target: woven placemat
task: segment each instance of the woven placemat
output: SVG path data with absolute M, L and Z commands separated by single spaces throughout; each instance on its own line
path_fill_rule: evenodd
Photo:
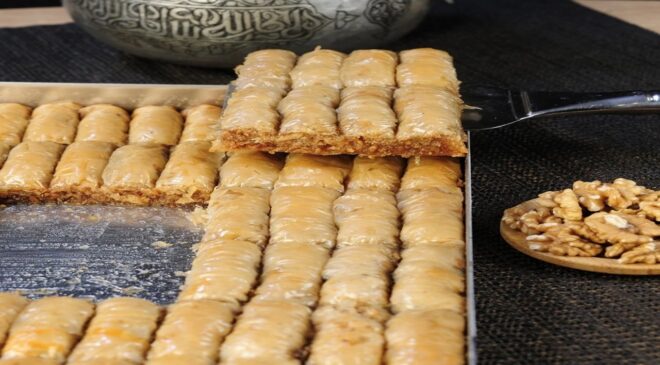
M 486 364 L 655 364 L 660 362 L 660 279 L 652 277 L 625 277 L 596 274 L 555 267 L 524 256 L 506 245 L 498 235 L 498 223 L 502 210 L 546 190 L 568 187 L 573 180 L 629 178 L 654 188 L 660 187 L 660 115 L 617 115 L 567 118 L 525 123 L 499 130 L 475 133 L 473 137 L 476 285 L 480 363 Z M 658 35 L 588 10 L 571 2 L 501 1 L 493 2 L 459 0 L 453 7 L 436 0 L 430 15 L 416 31 L 391 47 L 399 49 L 427 46 L 445 49 L 454 54 L 460 78 L 465 82 L 541 90 L 600 91 L 629 89 L 660 88 L 660 39 Z M 231 71 L 199 69 L 158 63 L 131 57 L 99 44 L 73 25 L 0 30 L 0 80 L 12 81 L 171 83 L 223 84 L 234 78 Z

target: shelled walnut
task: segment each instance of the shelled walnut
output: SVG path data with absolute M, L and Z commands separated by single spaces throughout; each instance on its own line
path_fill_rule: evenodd
M 660 227 L 657 223 L 660 219 L 660 192 L 639 185 L 631 180 L 619 178 L 610 183 L 576 181 L 570 189 L 542 193 L 536 198 L 506 210 L 502 219 L 504 224 L 527 235 L 526 240 L 530 249 L 562 256 L 567 256 L 619 258 L 618 262 L 627 264 L 638 263 L 654 264 L 660 261 L 660 246 L 656 245 L 660 237 Z

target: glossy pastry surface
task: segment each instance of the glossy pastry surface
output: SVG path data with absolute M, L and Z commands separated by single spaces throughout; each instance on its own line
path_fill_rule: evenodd
M 219 106 L 207 104 L 204 104 L 192 107 L 183 110 L 182 114 L 185 118 L 184 128 L 179 143 L 190 142 L 210 142 L 216 138 L 217 131 L 216 128 L 218 124 L 222 110 Z
M 9 154 L 7 159 L 0 172 L 0 190 L 18 189 L 27 191 L 34 190 L 43 190 L 48 187 L 53 175 L 56 165 L 65 146 L 52 142 L 40 142 L 26 141 L 13 148 Z
M 69 144 L 73 142 L 79 121 L 79 116 L 78 112 L 81 107 L 79 104 L 68 102 L 59 102 L 57 103 L 43 104 L 33 110 L 31 118 L 24 135 L 23 141 L 34 141 L 41 142 L 46 141 L 64 144 Z
M 134 110 L 132 114 L 132 118 L 130 122 L 129 137 L 129 144 L 135 144 L 139 143 L 174 146 L 178 143 L 182 131 L 183 123 L 183 118 L 177 110 L 170 106 L 144 106 Z
M 68 355 L 77 341 L 82 336 L 85 325 L 94 312 L 94 305 L 86 300 L 63 297 L 48 297 L 34 301 L 27 305 L 12 324 L 8 338 L 2 351 L 2 360 L 34 358 L 50 359 L 59 364 L 64 363 Z
M 146 300 L 134 298 L 118 297 L 103 301 L 98 305 L 96 313 L 85 332 L 85 335 L 70 356 L 67 363 L 72 365 L 92 363 L 98 361 L 129 361 L 135 364 L 139 364 L 143 362 L 152 337 L 157 327 L 162 311 L 160 307 Z
M 31 108 L 21 104 L 13 103 L 0 103 L 0 142 L 10 146 L 14 146 L 20 143 L 29 122 L 29 118 L 31 113 Z
M 126 144 L 128 137 L 130 115 L 123 109 L 114 105 L 104 104 L 96 104 L 81 108 L 79 111 L 82 119 L 80 122 L 76 136 L 76 141 L 90 141 L 111 143 L 116 146 L 120 146 Z

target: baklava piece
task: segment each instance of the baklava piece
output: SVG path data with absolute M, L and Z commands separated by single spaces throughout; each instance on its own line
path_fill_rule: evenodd
M 444 88 L 453 93 L 458 94 L 459 84 L 453 64 L 453 59 L 447 52 L 440 50 L 428 48 L 421 48 L 402 51 L 399 56 L 401 62 L 397 67 L 396 72 L 397 82 L 399 87 L 403 87 L 413 85 L 423 85 Z
M 467 152 L 464 141 L 466 137 L 461 124 L 462 102 L 457 95 L 443 88 L 414 85 L 397 89 L 394 94 L 395 101 L 394 108 L 399 120 L 396 138 L 402 144 L 411 148 L 422 149 L 425 144 L 436 144 L 437 155 L 462 156 Z
M 397 313 L 414 310 L 448 310 L 463 314 L 465 310 L 465 299 L 462 294 L 465 285 L 463 273 L 452 269 L 445 269 L 440 266 L 428 261 L 421 263 L 404 259 L 394 272 L 394 285 L 391 297 L 392 310 Z
M 296 145 L 310 141 L 320 141 L 324 138 L 337 137 L 337 116 L 335 111 L 339 104 L 340 94 L 338 90 L 330 87 L 319 85 L 313 85 L 294 89 L 279 103 L 277 110 L 283 116 L 279 131 L 278 142 L 282 144 L 288 143 L 292 145 L 291 152 L 295 152 Z
M 341 79 L 345 87 L 357 87 L 372 86 L 392 88 L 396 86 L 395 75 L 395 71 L 398 60 L 397 54 L 391 51 L 372 49 L 370 50 L 358 50 L 354 51 L 347 57 L 342 66 L 341 71 Z
M 401 175 L 403 171 L 403 160 L 398 157 L 380 157 L 372 158 L 359 156 L 354 159 L 352 169 L 348 177 L 348 181 L 347 185 L 348 189 L 385 190 L 395 192 L 399 189 Z
M 373 245 L 356 245 L 354 246 L 340 247 L 334 252 L 323 273 L 325 280 L 321 289 L 321 298 L 320 303 L 321 307 L 328 306 L 350 310 L 376 320 L 383 320 L 387 318 L 388 299 L 390 288 L 390 274 L 397 261 L 396 251 L 385 246 Z
M 392 142 L 395 136 L 398 120 L 392 108 L 392 89 L 373 86 L 367 86 L 365 87 L 349 87 L 342 90 L 341 99 L 341 104 L 337 110 L 339 127 L 344 136 L 354 139 L 366 139 L 370 143 L 375 145 Z
M 212 142 L 216 137 L 217 133 L 216 126 L 218 125 L 222 110 L 219 106 L 204 104 L 186 109 L 181 113 L 185 118 L 184 128 L 179 143 L 192 142 Z
M 220 135 L 213 145 L 213 151 L 219 151 L 232 150 L 245 141 L 258 144 L 271 144 L 277 133 L 280 123 L 280 116 L 277 110 L 277 106 L 282 99 L 282 94 L 276 90 L 267 88 L 250 87 L 233 92 L 220 119 Z
M 460 163 L 458 159 L 449 157 L 422 157 L 418 158 L 410 158 L 406 170 L 401 182 L 401 190 L 412 189 L 420 190 L 434 188 L 449 193 L 462 194 L 460 187 L 462 183 L 461 179 L 462 175 Z
M 386 365 L 433 365 L 437 364 L 458 365 L 465 364 L 465 318 L 461 315 L 451 311 L 437 310 L 429 311 L 410 311 L 398 314 L 388 322 L 386 330 L 387 347 L 386 356 Z
M 272 155 L 261 152 L 235 152 L 228 157 L 220 172 L 220 186 L 224 188 L 249 187 L 253 188 L 272 189 L 284 164 L 282 156 Z
M 85 204 L 102 203 L 104 198 L 100 191 L 103 182 L 102 174 L 116 145 L 106 142 L 80 141 L 69 145 L 64 151 L 55 171 L 50 187 L 49 195 L 56 201 L 60 201 Z
M 114 298 L 103 301 L 98 305 L 96 314 L 90 323 L 81 341 L 76 347 L 69 358 L 67 364 L 74 365 L 89 365 L 109 363 L 126 363 L 139 364 L 143 363 L 155 330 L 162 315 L 162 311 L 160 307 L 146 300 L 135 298 Z
M 169 306 L 168 311 L 163 323 L 157 332 L 155 340 L 151 346 L 146 365 L 170 365 L 174 364 L 203 365 L 212 365 L 218 362 L 220 345 L 231 328 L 234 317 L 231 307 L 224 303 L 208 300 L 197 300 L 193 301 L 181 302 Z
M 24 133 L 28 125 L 31 112 L 31 108 L 24 105 L 13 103 L 0 103 L 0 143 L 13 147 L 21 142 Z
M 333 210 L 338 229 L 337 245 L 360 244 L 380 244 L 397 247 L 399 234 L 399 213 L 395 193 L 388 191 L 377 191 L 358 189 L 350 189 L 335 201 Z
M 290 301 L 313 307 L 318 300 L 319 290 L 321 283 L 321 274 L 324 266 L 329 257 L 329 250 L 323 247 L 304 242 L 305 243 L 285 243 L 271 244 L 266 248 L 263 265 L 263 271 L 260 284 L 256 291 L 255 300 L 273 300 Z
M 20 144 L 11 150 L 6 162 L 0 171 L 0 197 L 13 201 L 18 201 L 39 202 L 44 200 L 56 166 L 60 156 L 65 146 L 54 142 L 37 142 L 27 141 Z
M 298 62 L 291 72 L 292 85 L 294 89 L 307 86 L 318 85 L 329 87 L 336 89 L 342 89 L 342 82 L 340 78 L 340 70 L 343 62 L 347 55 L 343 53 L 318 47 L 315 50 L 304 54 L 298 58 Z
M 342 192 L 344 191 L 344 180 L 351 170 L 352 160 L 349 156 L 320 156 L 305 154 L 288 154 L 286 162 L 274 187 L 310 187 L 327 188 Z
M 89 141 L 110 143 L 116 146 L 121 146 L 127 143 L 130 115 L 123 109 L 114 105 L 102 104 L 98 104 L 85 107 L 79 110 L 82 119 L 78 127 L 78 130 L 75 141 Z
M 174 108 L 170 106 L 145 106 L 133 110 L 132 118 L 130 122 L 129 139 L 129 144 L 146 144 L 165 145 L 172 146 L 177 144 L 181 134 L 183 123 L 183 119 L 180 113 Z
M 2 360 L 23 359 L 28 363 L 30 359 L 46 359 L 58 364 L 63 364 L 73 347 L 82 335 L 87 322 L 94 312 L 94 305 L 86 300 L 63 297 L 48 297 L 31 302 L 19 315 L 11 327 L 9 335 L 2 352 Z
M 322 307 L 314 312 L 312 317 L 316 332 L 311 347 L 311 352 L 307 361 L 307 365 L 331 365 L 340 364 L 363 365 L 381 365 L 385 345 L 383 324 L 378 321 L 370 319 L 350 311 L 344 311 L 329 307 Z
M 222 160 L 222 155 L 210 151 L 210 142 L 184 142 L 173 147 L 171 155 L 156 184 L 156 190 L 159 194 L 159 202 L 164 205 L 201 204 L 207 202 L 218 180 L 218 173 Z
M 28 299 L 16 293 L 0 293 L 0 350 L 7 337 L 10 327 L 19 314 L 28 303 Z
M 201 243 L 191 269 L 186 276 L 186 280 L 177 301 L 200 300 L 211 300 L 226 303 L 236 310 L 248 299 L 248 294 L 254 286 L 258 276 L 258 271 L 262 253 L 260 248 L 251 242 L 241 241 L 220 240 Z
M 102 175 L 104 185 L 102 190 L 112 202 L 142 205 L 149 205 L 155 198 L 156 194 L 154 189 L 159 176 L 166 164 L 168 155 L 166 147 L 161 145 L 130 144 L 121 147 L 114 151 Z
M 235 83 L 238 90 L 250 87 L 258 87 L 275 89 L 284 94 L 291 87 L 291 79 L 289 74 L 296 62 L 297 56 L 292 52 L 284 50 L 274 49 L 265 49 L 249 53 L 242 64 L 236 67 L 235 71 L 238 77 Z
M 400 237 L 405 247 L 410 247 L 421 244 L 443 243 L 463 240 L 464 236 L 463 209 L 463 200 L 462 195 L 444 192 L 437 189 L 428 189 L 424 190 L 402 190 L 397 194 L 398 206 L 403 218 L 403 224 Z
M 264 246 L 268 239 L 269 215 L 270 207 L 269 202 L 270 190 L 257 188 L 216 188 L 211 197 L 207 212 L 209 218 L 203 241 L 219 239 L 240 240 L 248 241 L 260 246 Z
M 220 364 L 260 364 L 297 365 L 301 364 L 301 353 L 310 329 L 310 309 L 304 305 L 288 301 L 252 301 L 245 306 L 232 331 L 227 337 L 221 348 L 220 356 L 221 360 Z
M 337 229 L 334 222 L 332 207 L 334 200 L 341 194 L 333 189 L 310 187 L 281 187 L 274 190 L 271 197 L 270 243 L 304 243 L 321 245 L 327 248 L 333 247 L 336 241 Z
M 47 141 L 62 144 L 68 144 L 73 143 L 79 121 L 79 116 L 78 112 L 81 106 L 75 103 L 69 102 L 60 102 L 41 105 L 33 110 L 31 118 L 26 130 L 23 140 L 28 141 L 42 142 Z

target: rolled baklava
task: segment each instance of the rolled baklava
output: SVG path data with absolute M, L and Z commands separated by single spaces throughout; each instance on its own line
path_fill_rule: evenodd
M 327 248 L 333 247 L 336 241 L 337 229 L 334 222 L 332 207 L 334 200 L 341 194 L 337 191 L 332 189 L 311 187 L 281 187 L 274 190 L 271 197 L 270 243 L 304 243 L 321 245 Z
M 365 86 L 363 87 L 349 87 L 342 90 L 341 97 L 341 102 L 337 111 L 338 124 L 342 134 L 350 138 L 361 139 L 366 138 L 371 139 L 373 144 L 382 143 L 387 143 L 395 138 L 398 122 L 397 117 L 392 108 L 392 89 L 374 86 Z
M 318 300 L 319 289 L 321 284 L 321 274 L 324 266 L 330 255 L 328 249 L 305 242 L 300 243 L 284 243 L 270 244 L 265 250 L 261 282 L 256 291 L 255 300 L 275 300 L 290 301 L 313 307 Z
M 0 103 L 0 143 L 13 147 L 21 142 L 25 131 L 29 122 L 29 118 L 31 113 L 31 108 L 17 103 Z
M 227 337 L 221 348 L 220 356 L 221 360 L 220 364 L 301 364 L 300 355 L 310 328 L 310 310 L 307 306 L 290 301 L 252 301 L 245 306 L 232 331 Z
M 421 244 L 452 242 L 463 240 L 464 236 L 463 209 L 463 195 L 448 193 L 435 189 L 427 189 L 425 190 L 401 190 L 397 195 L 399 209 L 403 218 L 403 224 L 400 237 L 405 247 L 410 247 Z
M 396 246 L 398 242 L 399 232 L 399 212 L 396 206 L 397 202 L 394 193 L 389 191 L 375 191 L 363 189 L 350 189 L 335 201 L 333 209 L 336 223 L 339 229 L 337 239 L 338 245 L 363 244 L 376 244 Z
M 214 150 L 222 150 L 225 144 L 246 138 L 258 143 L 272 139 L 277 133 L 280 123 L 280 116 L 277 110 L 277 106 L 280 102 L 283 96 L 279 91 L 268 88 L 248 87 L 234 92 L 228 102 L 226 107 L 220 119 L 220 136 L 214 143 Z
M 218 124 L 222 110 L 219 106 L 206 104 L 195 106 L 184 110 L 182 114 L 185 118 L 184 128 L 179 143 L 192 142 L 211 142 L 216 138 L 217 132 L 216 128 Z
M 260 152 L 235 152 L 228 157 L 220 172 L 220 186 L 224 188 L 247 187 L 253 188 L 272 189 L 284 164 L 283 157 Z
M 383 335 L 384 327 L 381 322 L 360 315 L 354 312 L 340 310 L 329 306 L 320 308 L 313 313 L 313 321 L 316 332 L 310 350 L 310 355 L 306 363 L 312 365 L 356 364 L 365 365 L 378 365 L 382 364 L 385 341 Z
M 458 159 L 449 157 L 422 157 L 418 158 L 410 159 L 405 174 L 401 180 L 401 190 L 411 189 L 420 190 L 424 189 L 435 188 L 448 193 L 462 194 L 460 187 L 462 183 L 461 179 L 462 175 L 460 163 Z
M 304 54 L 298 58 L 298 62 L 291 72 L 292 86 L 294 89 L 307 86 L 318 85 L 330 87 L 336 89 L 342 89 L 342 81 L 340 78 L 340 70 L 346 55 L 340 52 L 317 47 L 315 50 Z
M 10 153 L 5 163 L 0 171 L 0 196 L 8 200 L 36 202 L 43 201 L 52 178 L 56 165 L 65 146 L 54 142 L 40 142 L 26 141 L 13 148 Z
M 398 157 L 389 157 L 371 158 L 358 156 L 354 159 L 352 169 L 348 177 L 347 188 L 352 189 L 385 190 L 394 192 L 399 189 L 400 179 L 403 169 L 403 160 Z
M 83 338 L 69 357 L 67 364 L 76 365 L 90 365 L 111 362 L 141 364 L 144 360 L 152 338 L 162 314 L 161 308 L 157 305 L 145 300 L 136 298 L 119 298 L 107 299 L 98 305 L 96 314 L 90 323 Z
M 238 240 L 248 241 L 260 246 L 264 246 L 268 238 L 269 218 L 270 204 L 269 206 L 270 191 L 266 189 L 254 188 L 217 188 L 213 193 L 209 202 L 208 215 L 209 219 L 203 241 L 219 239 Z
M 154 200 L 156 194 L 154 190 L 157 181 L 167 161 L 168 153 L 166 146 L 147 144 L 129 144 L 115 150 L 102 174 L 103 182 L 103 190 L 109 200 L 118 203 L 125 203 L 141 205 L 148 205 Z
M 339 192 L 344 192 L 344 180 L 351 170 L 352 159 L 347 156 L 320 156 L 305 154 L 289 154 L 286 159 L 286 163 L 280 174 L 279 178 L 274 187 L 313 187 L 334 189 Z
M 452 311 L 440 310 L 432 310 L 428 311 L 410 311 L 398 314 L 388 322 L 386 332 L 387 345 L 386 364 L 391 365 L 433 365 L 438 364 L 459 365 L 465 363 L 465 318 L 461 315 Z
M 371 86 L 392 88 L 396 86 L 395 75 L 395 71 L 398 61 L 398 57 L 396 53 L 388 50 L 369 49 L 365 50 L 355 50 L 346 58 L 341 68 L 341 79 L 345 87 L 358 87 Z
M 104 202 L 104 197 L 100 190 L 103 183 L 102 174 L 115 148 L 114 144 L 106 142 L 81 141 L 73 143 L 66 148 L 56 168 L 50 187 L 49 195 L 56 201 L 61 201 L 92 204 Z
M 184 142 L 173 147 L 171 155 L 156 184 L 156 192 L 160 195 L 158 199 L 161 204 L 168 205 L 181 205 L 194 203 L 201 204 L 207 202 L 218 180 L 218 173 L 222 160 L 222 155 L 210 151 L 210 142 Z
M 123 109 L 114 105 L 104 104 L 95 104 L 83 108 L 79 110 L 82 119 L 78 127 L 78 130 L 75 141 L 89 141 L 110 143 L 116 146 L 121 146 L 127 143 L 130 115 Z
M 224 303 L 208 300 L 197 300 L 176 303 L 168 307 L 168 311 L 163 323 L 157 332 L 155 340 L 151 346 L 146 365 L 167 365 L 171 364 L 204 365 L 212 365 L 218 362 L 220 345 L 230 330 L 233 322 L 234 316 L 230 306 Z
M 279 103 L 277 111 L 282 115 L 282 121 L 279 130 L 279 139 L 283 141 L 293 138 L 304 138 L 308 139 L 317 138 L 323 136 L 328 136 L 332 137 L 337 135 L 337 121 L 336 108 L 338 107 L 340 99 L 340 94 L 338 90 L 327 86 L 317 85 L 313 85 L 294 89 Z
M 4 344 L 8 334 L 10 327 L 19 314 L 28 303 L 29 301 L 22 296 L 16 293 L 0 293 L 0 350 Z
M 444 88 L 454 93 L 458 93 L 459 84 L 453 64 L 453 59 L 447 52 L 440 50 L 428 48 L 419 48 L 400 52 L 399 56 L 401 61 L 396 70 L 396 76 L 399 87 L 403 87 L 413 85 L 425 85 Z
M 42 142 L 47 141 L 62 144 L 68 144 L 73 143 L 79 121 L 79 110 L 81 106 L 75 103 L 69 102 L 59 102 L 57 103 L 43 104 L 33 110 L 31 118 L 26 130 L 23 140 L 28 141 Z
M 242 64 L 235 68 L 237 76 L 235 83 L 236 87 L 240 90 L 249 87 L 259 87 L 275 89 L 282 93 L 289 89 L 291 85 L 291 79 L 289 74 L 296 62 L 297 56 L 292 52 L 284 50 L 274 49 L 266 49 L 249 53 Z
M 63 364 L 71 350 L 82 335 L 87 322 L 94 312 L 94 305 L 86 300 L 63 297 L 46 297 L 32 302 L 28 304 L 11 326 L 9 335 L 2 352 L 2 360 L 23 359 L 47 359 L 59 364 Z
M 215 240 L 201 243 L 191 269 L 186 276 L 185 284 L 179 294 L 178 301 L 199 300 L 212 300 L 226 303 L 236 310 L 248 299 L 248 295 L 256 282 L 262 253 L 260 248 L 251 242 L 226 240 Z
M 174 108 L 170 106 L 144 106 L 134 110 L 132 114 L 132 118 L 130 122 L 129 139 L 129 144 L 146 144 L 165 145 L 172 146 L 178 143 L 181 133 L 183 125 L 183 119 L 180 113 Z
M 394 94 L 395 99 L 394 108 L 397 114 L 399 121 L 396 138 L 402 142 L 411 145 L 427 143 L 435 140 L 442 144 L 445 152 L 440 155 L 459 155 L 466 151 L 464 143 L 465 138 L 461 123 L 462 103 L 457 95 L 443 88 L 428 86 L 413 85 L 397 89 Z

